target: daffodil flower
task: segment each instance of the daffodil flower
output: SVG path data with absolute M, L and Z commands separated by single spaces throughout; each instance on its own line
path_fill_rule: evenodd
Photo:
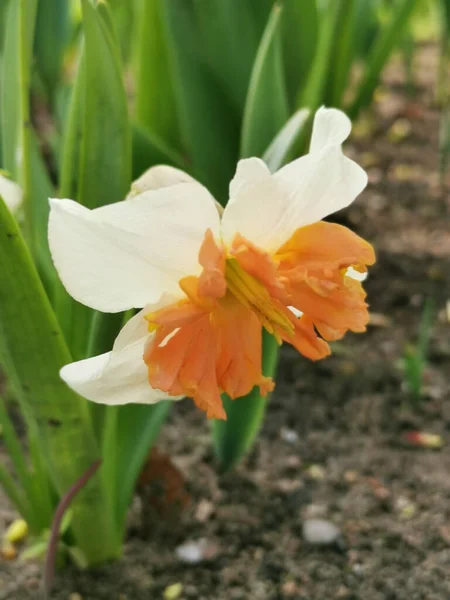
M 258 385 L 263 395 L 273 389 L 273 381 L 261 373 L 262 328 L 314 361 L 330 354 L 329 341 L 341 338 L 347 331 L 363 332 L 369 319 L 364 291 L 358 279 L 375 260 L 372 246 L 345 227 L 320 220 L 349 205 L 367 184 L 366 172 L 342 153 L 341 144 L 350 135 L 351 122 L 340 110 L 322 108 L 315 115 L 310 152 L 272 174 L 260 158 L 241 159 L 230 185 L 229 201 L 222 213 L 206 188 L 186 174 L 171 167 L 154 167 L 135 183 L 128 199 L 92 211 L 70 200 L 51 200 L 49 239 L 54 262 L 66 289 L 76 300 L 99 311 L 112 312 L 141 309 L 121 330 L 111 352 L 64 366 L 60 374 L 70 387 L 92 401 L 109 404 L 154 403 L 164 398 L 190 397 L 210 417 L 226 419 L 220 396 L 224 392 L 234 400 Z
M 3 200 L 12 214 L 16 213 L 21 204 L 23 195 L 21 187 L 16 183 L 7 177 L 5 173 L 0 171 L 0 196 Z

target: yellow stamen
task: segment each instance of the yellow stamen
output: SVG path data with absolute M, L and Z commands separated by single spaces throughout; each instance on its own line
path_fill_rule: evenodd
M 225 276 L 228 290 L 244 305 L 254 311 L 268 332 L 274 334 L 277 339 L 280 336 L 276 335 L 274 326 L 277 326 L 290 333 L 294 333 L 295 328 L 294 325 L 284 313 L 276 307 L 264 285 L 250 275 L 242 268 L 237 260 L 233 258 L 227 258 L 226 263 Z

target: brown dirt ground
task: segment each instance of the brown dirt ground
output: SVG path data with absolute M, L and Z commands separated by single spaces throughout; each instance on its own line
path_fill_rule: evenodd
M 166 586 L 179 582 L 184 587 L 180 599 L 324 600 L 336 598 L 351 600 L 447 600 L 450 596 L 450 326 L 444 309 L 450 297 L 450 255 L 449 180 L 444 191 L 438 187 L 438 114 L 433 97 L 436 55 L 428 48 L 418 55 L 416 67 L 417 90 L 413 98 L 407 98 L 401 68 L 393 62 L 385 75 L 384 86 L 370 115 L 374 127 L 357 126 L 351 150 L 368 169 L 371 183 L 359 200 L 340 218 L 376 245 L 378 260 L 366 285 L 376 324 L 363 335 L 350 335 L 336 346 L 332 358 L 314 365 L 284 347 L 277 388 L 271 400 L 265 424 L 254 450 L 233 474 L 216 475 L 206 420 L 187 401 L 177 406 L 161 437 L 161 447 L 169 453 L 185 475 L 193 501 L 179 524 L 160 523 L 151 538 L 143 541 L 134 515 L 122 560 L 87 574 L 69 568 L 58 576 L 53 597 L 66 600 L 75 592 L 85 600 L 133 600 L 162 598 Z M 412 406 L 399 365 L 406 342 L 414 342 L 426 297 L 434 298 L 437 308 L 425 381 L 424 400 L 416 407 Z M 38 599 L 40 565 L 0 562 L 0 600 Z M 302 538 L 302 521 L 305 517 L 320 516 L 333 522 L 342 530 L 343 542 L 329 548 L 308 545 Z M 181 564 L 173 550 L 179 543 L 204 538 L 213 558 L 196 565 Z M 421 430 L 441 435 L 446 444 L 438 450 L 412 448 L 403 439 L 407 430 Z M 0 498 L 0 523 L 13 517 L 4 498 Z M 403 122 L 391 127 L 400 117 L 411 130 L 398 141 Z M 297 433 L 287 442 L 286 430 Z

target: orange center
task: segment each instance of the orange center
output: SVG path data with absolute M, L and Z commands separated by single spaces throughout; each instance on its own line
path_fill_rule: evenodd
M 214 240 L 211 231 L 207 230 L 199 255 L 199 263 L 204 268 L 200 276 L 185 277 L 178 283 L 186 298 L 173 305 L 146 315 L 150 331 L 155 333 L 148 342 L 144 355 L 151 386 L 173 395 L 185 395 L 193 398 L 198 407 L 206 411 L 208 417 L 227 418 L 220 399 L 223 392 L 233 399 L 245 395 L 258 385 L 263 396 L 274 388 L 273 380 L 264 376 L 261 370 L 262 326 L 278 340 L 288 342 L 313 361 L 322 358 L 331 353 L 327 340 L 339 339 L 347 330 L 364 331 L 369 316 L 364 291 L 360 283 L 345 275 L 349 266 L 363 272 L 375 259 L 372 246 L 344 227 L 323 221 L 297 230 L 289 241 L 270 256 L 237 233 L 229 250 Z M 289 307 L 295 307 L 304 314 L 298 319 Z

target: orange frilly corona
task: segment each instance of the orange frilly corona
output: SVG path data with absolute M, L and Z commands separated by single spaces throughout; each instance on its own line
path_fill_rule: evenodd
M 51 200 L 49 235 L 52 256 L 64 285 L 75 299 L 103 312 L 117 312 L 134 308 L 140 309 L 121 331 L 111 352 L 65 366 L 60 373 L 67 384 L 90 400 L 109 404 L 150 403 L 169 398 L 190 397 L 211 418 L 226 419 L 220 394 L 236 399 L 247 394 L 257 385 L 264 396 L 274 388 L 274 381 L 262 373 L 262 329 L 273 335 L 279 344 L 288 342 L 307 358 L 318 361 L 331 353 L 328 342 L 339 339 L 348 331 L 363 332 L 368 322 L 368 310 L 361 281 L 375 258 L 371 245 L 345 227 L 320 220 L 351 203 L 367 184 L 365 172 L 342 153 L 341 144 L 350 133 L 350 122 L 343 113 L 334 109 L 321 109 L 316 114 L 310 152 L 272 174 L 261 159 L 253 158 L 240 161 L 230 188 L 230 201 L 222 213 L 208 191 L 184 172 L 168 167 L 153 167 L 136 181 L 127 200 L 91 211 L 70 200 Z

